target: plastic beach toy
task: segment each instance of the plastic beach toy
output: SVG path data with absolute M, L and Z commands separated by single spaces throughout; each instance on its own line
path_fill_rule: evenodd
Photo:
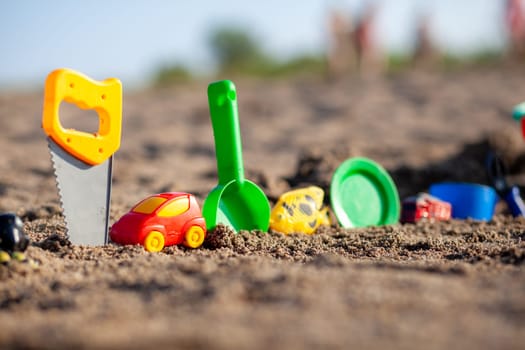
M 2 213 L 0 216 L 0 263 L 8 262 L 12 257 L 16 260 L 25 260 L 25 256 L 23 252 L 26 250 L 29 243 L 29 237 L 24 233 L 22 220 L 18 216 L 12 213 Z
M 320 225 L 331 225 L 326 208 L 322 208 L 323 205 L 324 191 L 320 188 L 316 186 L 311 186 L 306 188 L 289 191 L 280 196 L 278 201 L 275 205 L 271 212 L 270 221 L 270 228 L 274 230 L 285 234 L 298 233 L 313 234 Z
M 342 163 L 337 169 L 332 177 L 330 190 L 332 208 L 341 226 L 346 228 L 393 224 L 399 220 L 400 210 L 400 201 L 396 186 L 386 170 L 378 164 L 368 158 L 350 158 Z
M 167 192 L 149 196 L 134 206 L 128 213 L 123 216 L 111 227 L 110 236 L 112 241 L 119 244 L 141 244 L 149 252 L 159 252 L 166 246 L 182 244 L 190 248 L 198 248 L 204 241 L 206 233 L 206 225 L 199 206 L 194 196 L 183 192 Z
M 220 223 L 230 226 L 236 231 L 243 230 L 256 230 L 267 231 L 269 226 L 270 206 L 267 198 L 263 191 L 252 182 L 244 178 L 244 173 L 240 132 L 238 116 L 236 90 L 233 82 L 225 80 L 210 84 L 208 88 L 208 96 L 211 119 L 214 134 L 216 153 L 218 177 L 218 184 L 208 195 L 203 205 L 203 215 L 206 221 L 207 229 L 210 230 Z
M 423 220 L 435 221 L 440 220 L 450 220 L 452 208 L 450 204 L 426 193 L 418 193 L 417 195 L 406 198 L 402 201 L 401 220 L 402 223 L 414 223 Z
M 491 220 L 493 216 L 494 211 L 498 198 L 495 190 L 491 187 L 479 184 L 469 183 L 457 183 L 452 182 L 448 183 L 432 184 L 428 192 L 432 195 L 442 200 L 449 202 L 452 206 L 452 217 L 462 219 L 470 218 L 478 220 Z
M 65 68 L 55 70 L 48 75 L 45 86 L 42 120 L 42 127 L 47 137 L 58 190 L 63 210 L 69 240 L 74 244 L 87 245 L 102 245 L 107 244 L 114 154 L 120 146 L 122 123 L 122 84 L 118 79 L 112 78 L 101 81 L 96 81 L 78 72 Z M 82 109 L 95 111 L 98 116 L 98 130 L 93 133 L 64 127 L 60 120 L 60 107 L 63 102 L 71 103 Z

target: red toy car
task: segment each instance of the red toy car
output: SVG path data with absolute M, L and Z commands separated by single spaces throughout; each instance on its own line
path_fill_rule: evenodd
M 450 219 L 452 209 L 451 204 L 425 193 L 419 193 L 418 195 L 409 197 L 402 201 L 401 223 L 413 223 L 423 219 L 432 220 L 446 220 Z
M 199 206 L 194 196 L 190 194 L 181 192 L 170 192 L 153 195 L 141 201 L 111 227 L 110 237 L 113 242 L 121 244 L 142 244 L 147 251 L 154 252 L 162 250 L 164 246 L 174 245 L 182 243 L 187 247 L 196 248 L 202 245 L 206 234 L 206 225 Z

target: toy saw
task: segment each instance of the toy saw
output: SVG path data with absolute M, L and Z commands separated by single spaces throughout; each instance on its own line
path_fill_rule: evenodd
M 113 78 L 98 82 L 70 69 L 59 69 L 50 73 L 46 78 L 42 126 L 48 138 L 48 142 L 70 241 L 75 244 L 90 245 L 102 245 L 107 243 L 113 155 L 120 146 L 122 107 L 122 86 L 120 81 Z M 62 101 L 74 104 L 81 109 L 93 109 L 99 114 L 99 129 L 95 134 L 62 127 L 59 117 L 59 108 Z

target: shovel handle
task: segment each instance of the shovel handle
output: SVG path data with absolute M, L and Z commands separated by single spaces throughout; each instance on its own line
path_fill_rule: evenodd
M 211 119 L 214 135 L 218 173 L 219 185 L 225 185 L 233 180 L 244 181 L 244 172 L 240 131 L 238 115 L 237 100 L 235 85 L 229 79 L 212 83 L 208 87 L 208 99 Z
M 122 109 L 122 85 L 118 79 L 112 78 L 102 81 L 96 81 L 78 72 L 68 69 L 59 69 L 50 73 L 46 79 L 43 112 L 42 126 L 45 132 L 49 137 L 66 151 L 80 160 L 90 165 L 97 165 L 103 162 L 115 153 L 120 145 Z M 94 109 L 99 115 L 99 129 L 95 134 L 70 129 L 65 129 L 60 122 L 59 113 L 59 108 L 62 101 L 71 103 L 82 109 Z
M 525 204 L 522 199 L 520 195 L 520 189 L 516 186 L 512 186 L 505 195 L 504 198 L 508 206 L 511 213 L 514 217 L 525 216 Z

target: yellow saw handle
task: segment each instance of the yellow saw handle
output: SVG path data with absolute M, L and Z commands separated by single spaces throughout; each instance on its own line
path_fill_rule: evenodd
M 120 146 L 122 115 L 122 84 L 118 79 L 112 78 L 101 81 L 96 81 L 78 72 L 68 69 L 57 69 L 49 74 L 46 80 L 45 87 L 42 127 L 47 135 L 67 152 L 82 161 L 90 165 L 97 165 L 103 162 L 116 152 Z M 82 109 L 92 109 L 96 111 L 99 117 L 99 130 L 93 134 L 72 129 L 65 129 L 60 122 L 59 115 L 59 108 L 62 101 L 74 104 Z

